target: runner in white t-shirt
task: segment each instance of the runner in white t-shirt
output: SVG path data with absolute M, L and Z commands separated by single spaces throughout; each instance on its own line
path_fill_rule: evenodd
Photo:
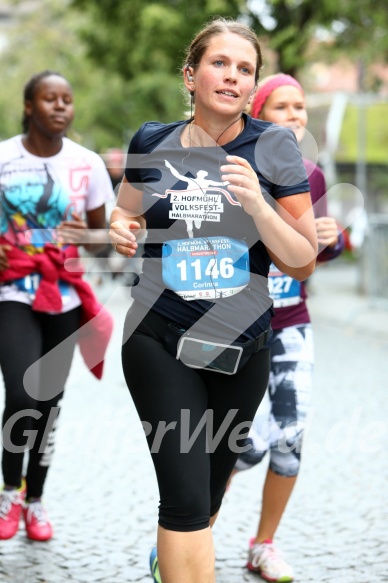
M 52 528 L 41 503 L 44 484 L 53 453 L 55 426 L 67 376 L 70 369 L 84 302 L 76 291 L 77 277 L 73 284 L 68 282 L 64 262 L 70 252 L 76 257 L 79 244 L 94 251 L 104 244 L 99 232 L 90 229 L 105 229 L 105 203 L 113 197 L 111 182 L 103 161 L 97 154 L 65 137 L 66 132 L 73 119 L 74 113 L 72 88 L 63 76 L 51 71 L 45 71 L 32 77 L 24 89 L 24 133 L 0 143 L 0 362 L 5 388 L 5 408 L 3 418 L 3 445 L 2 468 L 4 476 L 4 488 L 0 496 L 0 539 L 9 539 L 17 533 L 22 506 L 26 525 L 27 536 L 34 540 L 46 540 L 52 537 Z M 40 361 L 36 376 L 37 398 L 32 398 L 25 388 L 24 375 L 31 365 Z M 26 476 L 22 478 L 24 450 L 30 450 Z M 37 292 L 46 307 L 36 307 Z M 57 293 L 55 300 L 50 286 L 54 281 Z M 49 358 L 42 357 L 59 345 Z M 55 276 L 62 269 L 62 279 Z M 28 434 L 34 437 L 25 442 Z

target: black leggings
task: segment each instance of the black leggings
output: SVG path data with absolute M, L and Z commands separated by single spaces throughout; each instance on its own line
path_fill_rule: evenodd
M 80 324 L 80 307 L 58 315 L 35 312 L 29 305 L 18 302 L 5 301 L 0 303 L 0 364 L 5 384 L 5 407 L 3 417 L 3 444 L 2 467 L 5 485 L 19 486 L 21 482 L 25 449 L 29 450 L 29 457 L 26 478 L 28 498 L 41 497 L 53 451 L 55 423 L 59 412 L 59 404 L 69 372 L 77 339 L 76 333 Z M 24 380 L 24 375 L 28 368 L 55 347 L 63 342 L 59 350 L 55 351 L 32 368 Z M 25 381 L 29 383 L 27 393 L 25 387 Z
M 267 387 L 270 365 L 270 351 L 266 349 L 254 354 L 242 370 L 233 376 L 189 368 L 166 351 L 163 341 L 168 321 L 151 310 L 138 326 L 134 333 L 130 335 L 138 308 L 133 304 L 126 317 L 122 355 L 123 367 L 125 378 L 144 428 L 155 468 L 160 492 L 159 524 L 167 529 L 182 532 L 199 530 L 209 526 L 209 520 L 220 508 L 227 481 L 238 457 L 237 446 L 243 445 L 247 430 L 246 422 L 251 422 Z M 214 449 L 215 441 L 207 448 L 206 428 L 199 423 L 207 411 L 213 423 L 211 433 L 214 437 L 220 428 L 220 441 Z M 196 427 L 202 427 L 195 437 Z M 241 438 L 237 436 L 239 429 L 243 434 Z M 227 427 L 221 427 L 225 419 Z

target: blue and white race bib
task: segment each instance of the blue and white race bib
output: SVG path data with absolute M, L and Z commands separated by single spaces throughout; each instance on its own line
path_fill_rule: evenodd
M 243 290 L 249 282 L 250 278 L 249 251 L 245 242 L 227 237 L 214 237 L 192 238 L 166 241 L 163 245 L 162 252 L 162 275 L 165 286 L 187 301 L 202 299 L 211 299 L 229 297 Z
M 298 304 L 302 301 L 301 294 L 301 286 L 300 282 L 283 273 L 271 262 L 268 278 L 269 293 L 274 303 L 274 308 L 280 308 Z

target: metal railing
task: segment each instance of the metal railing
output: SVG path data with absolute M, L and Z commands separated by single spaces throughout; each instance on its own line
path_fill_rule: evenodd
M 366 278 L 365 279 L 366 288 L 370 301 L 373 306 L 388 309 L 388 215 L 374 214 L 368 216 L 368 228 L 365 241 L 365 246 L 364 265 Z

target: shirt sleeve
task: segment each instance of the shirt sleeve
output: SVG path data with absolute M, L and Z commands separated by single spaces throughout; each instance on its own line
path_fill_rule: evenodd
M 315 217 L 324 217 L 328 216 L 327 193 L 326 183 L 324 174 L 320 168 L 312 162 L 308 160 L 304 160 L 304 162 L 309 178 L 311 197 L 314 209 L 314 213 Z M 317 261 L 324 262 L 334 259 L 341 254 L 345 246 L 345 242 L 343 234 L 339 232 L 338 237 L 338 241 L 334 247 L 326 247 L 317 255 Z
M 324 175 L 321 169 L 315 164 L 312 161 L 305 159 L 304 163 L 309 179 L 311 198 L 313 206 L 315 218 L 328 216 L 328 212 L 326 190 L 326 184 Z
M 338 237 L 338 241 L 334 247 L 327 247 L 318 254 L 317 259 L 320 262 L 325 262 L 334 259 L 340 255 L 344 249 L 345 245 L 345 239 L 343 233 L 339 231 Z
M 112 183 L 104 162 L 101 157 L 93 152 L 93 155 L 91 159 L 92 169 L 89 186 L 88 195 L 86 203 L 86 210 L 89 211 L 100 207 L 101 206 L 114 199 L 115 195 L 113 190 Z
M 272 197 L 276 199 L 296 194 L 310 191 L 310 187 L 300 151 L 293 131 L 274 124 L 264 131 L 257 142 L 255 150 L 255 160 L 259 172 L 270 185 L 270 193 Z
M 128 149 L 128 154 L 127 161 L 125 169 L 125 176 L 129 183 L 134 185 L 142 182 L 142 179 L 139 167 L 134 165 L 134 158 L 131 159 L 131 155 L 139 154 L 143 153 L 142 140 L 143 131 L 146 124 L 143 124 L 139 129 L 134 135 L 131 140 Z

